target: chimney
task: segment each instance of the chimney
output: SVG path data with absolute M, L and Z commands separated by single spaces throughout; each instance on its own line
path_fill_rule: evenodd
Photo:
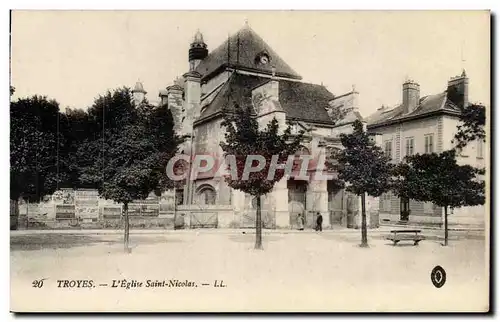
M 461 109 L 469 104 L 468 98 L 468 86 L 469 80 L 464 69 L 460 76 L 453 77 L 448 81 L 447 92 L 447 98 L 451 101 Z
M 420 85 L 412 80 L 407 80 L 403 85 L 403 102 L 404 112 L 405 114 L 413 112 L 418 106 L 420 98 Z
M 185 79 L 184 89 L 185 97 L 184 101 L 185 105 L 185 113 L 186 129 L 188 132 L 192 130 L 193 122 L 200 116 L 201 102 L 201 75 L 195 71 L 191 71 L 183 75 Z

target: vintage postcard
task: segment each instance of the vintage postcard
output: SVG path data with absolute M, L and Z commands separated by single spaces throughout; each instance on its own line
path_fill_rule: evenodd
M 10 44 L 10 306 L 11 312 L 488 312 L 490 308 L 490 89 L 490 11 L 34 11 L 12 10 Z

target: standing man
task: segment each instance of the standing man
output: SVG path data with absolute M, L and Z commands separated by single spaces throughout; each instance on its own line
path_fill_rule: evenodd
M 316 231 L 322 231 L 322 226 L 323 220 L 322 215 L 318 212 L 317 211 L 316 226 Z
M 298 229 L 300 230 L 304 230 L 304 219 L 303 214 L 299 213 L 297 216 L 298 225 Z

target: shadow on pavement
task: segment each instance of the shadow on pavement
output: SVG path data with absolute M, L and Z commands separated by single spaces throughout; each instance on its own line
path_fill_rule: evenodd
M 229 240 L 234 241 L 232 242 L 250 243 L 255 241 L 255 233 L 250 233 L 244 232 L 246 233 L 242 233 L 238 235 L 230 235 L 228 236 Z M 283 237 L 275 235 L 263 234 L 262 237 L 263 242 L 267 242 L 272 241 L 270 242 L 281 240 Z
M 51 234 L 38 234 L 36 235 L 11 236 L 10 241 L 10 250 L 13 251 L 22 250 L 26 251 L 48 249 L 64 249 L 85 246 L 90 246 L 98 244 L 111 245 L 121 245 L 123 242 L 123 235 L 99 235 L 77 234 L 64 234 L 59 235 Z M 171 236 L 130 235 L 130 243 L 137 245 L 145 245 L 165 243 L 173 243 L 183 242 L 182 240 L 169 238 Z

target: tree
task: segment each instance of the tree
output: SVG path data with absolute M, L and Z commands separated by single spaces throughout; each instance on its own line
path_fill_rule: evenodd
M 59 111 L 59 104 L 54 100 L 50 100 L 45 97 L 34 95 L 36 96 L 20 99 L 10 103 L 10 198 L 15 204 L 15 213 L 18 214 L 18 198 L 37 203 L 43 196 L 51 194 L 58 188 L 60 182 L 66 180 L 66 174 L 58 168 L 61 159 L 59 152 L 64 150 L 64 141 L 58 127 L 58 121 L 61 115 Z
M 353 123 L 353 132 L 350 134 L 341 134 L 341 141 L 344 148 L 338 151 L 334 157 L 338 160 L 336 168 L 339 179 L 345 183 L 347 187 L 346 190 L 351 192 L 361 197 L 361 214 L 362 218 L 361 229 L 362 235 L 360 246 L 368 248 L 366 214 L 366 205 L 365 194 L 375 197 L 377 197 L 390 189 L 391 175 L 391 168 L 390 159 L 386 157 L 381 148 L 375 145 L 370 136 L 364 129 L 361 121 L 357 120 Z
M 290 125 L 281 134 L 278 121 L 274 118 L 260 131 L 257 119 L 250 108 L 243 108 L 235 103 L 233 111 L 226 111 L 222 125 L 226 127 L 225 142 L 220 143 L 226 157 L 234 155 L 236 168 L 236 176 L 226 175 L 225 180 L 231 188 L 245 192 L 256 198 L 257 207 L 256 214 L 256 236 L 255 249 L 262 249 L 262 228 L 261 205 L 261 196 L 271 192 L 276 182 L 280 181 L 285 173 L 285 169 L 277 169 L 273 176 L 268 177 L 271 164 L 272 157 L 277 155 L 277 165 L 285 165 L 289 155 L 293 155 L 298 149 L 303 136 L 303 131 L 296 135 L 292 135 Z M 243 179 L 243 174 L 247 158 L 251 155 L 264 157 L 264 165 L 262 170 L 250 173 L 247 180 Z M 253 160 L 251 166 L 257 166 L 259 161 Z
M 81 182 L 79 170 L 82 163 L 87 159 L 79 158 L 77 153 L 78 149 L 87 139 L 91 138 L 90 123 L 89 116 L 87 112 L 81 109 L 68 109 L 62 114 L 59 121 L 59 128 L 62 133 L 64 144 L 64 150 L 59 153 L 63 156 L 60 161 L 60 170 L 67 174 L 65 181 L 61 182 L 61 185 L 68 188 L 93 188 L 93 186 L 88 186 L 83 182 Z
M 457 165 L 456 156 L 454 149 L 440 153 L 424 154 L 418 154 L 411 156 L 407 156 L 404 163 L 399 164 L 395 169 L 394 173 L 396 178 L 393 185 L 394 193 L 399 196 L 404 196 L 419 201 L 428 202 L 432 202 L 437 205 L 444 208 L 444 226 L 445 230 L 444 245 L 448 245 L 448 211 L 450 207 L 456 208 L 467 206 L 483 205 L 485 202 L 485 183 L 479 177 L 484 174 L 484 170 L 475 168 L 469 165 Z
M 77 153 L 79 159 L 88 160 L 81 165 L 80 180 L 97 188 L 101 197 L 123 204 L 124 224 L 124 248 L 126 252 L 130 252 L 129 243 L 129 225 L 128 206 L 134 200 L 147 198 L 150 193 L 159 189 L 163 190 L 173 184 L 165 175 L 165 166 L 176 151 L 179 141 L 173 130 L 173 118 L 166 106 L 156 108 L 151 106 L 143 107 L 136 107 L 132 102 L 131 94 L 129 88 L 120 88 L 96 99 L 89 113 L 90 118 L 96 122 L 89 127 L 95 131 L 101 128 L 101 133 L 95 133 L 80 146 Z M 103 117 L 99 117 L 99 111 L 105 113 Z
M 484 106 L 479 104 L 471 104 L 464 108 L 461 113 L 460 118 L 461 123 L 457 127 L 458 132 L 455 135 L 454 139 L 456 143 L 456 149 L 462 149 L 470 142 L 477 140 L 481 140 L 485 141 L 486 137 L 485 130 L 486 111 Z

